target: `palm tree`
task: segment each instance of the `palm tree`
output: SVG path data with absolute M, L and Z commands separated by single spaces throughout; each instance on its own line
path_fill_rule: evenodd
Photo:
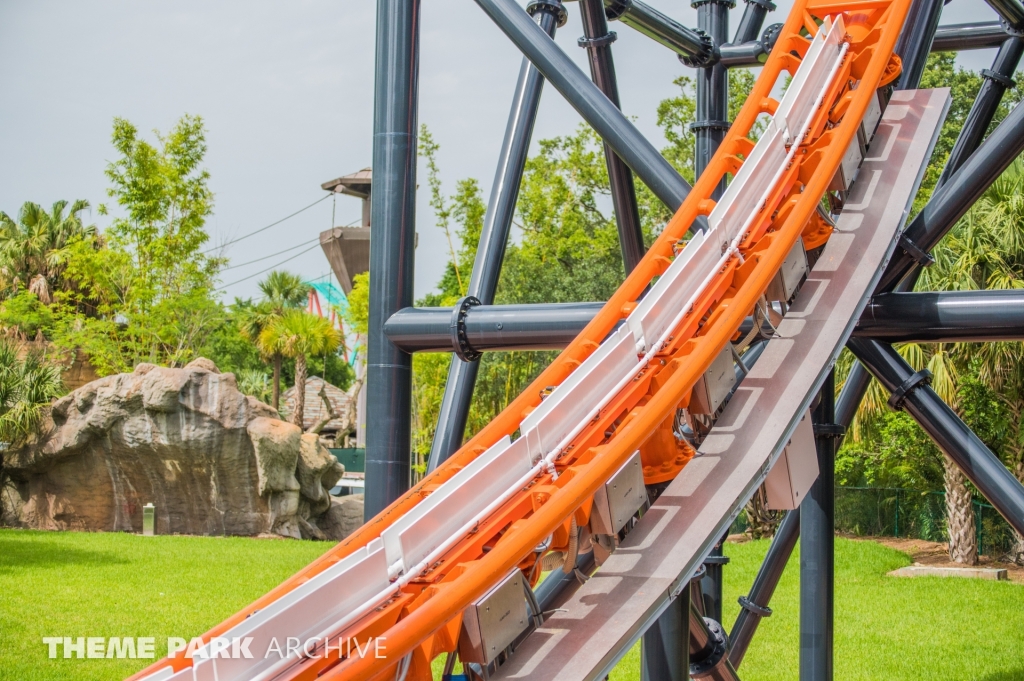
M 65 392 L 59 367 L 47 363 L 40 352 L 30 352 L 20 359 L 18 346 L 9 339 L 0 339 L 0 441 L 7 450 L 20 446 L 37 430 L 51 402 Z
M 960 221 L 934 252 L 936 264 L 924 271 L 919 288 L 938 290 L 1024 289 L 1024 165 L 1019 160 L 1014 162 Z M 959 343 L 949 353 L 951 363 L 963 368 L 972 366 L 978 368 L 978 379 L 998 396 L 1011 416 L 1003 456 L 1018 480 L 1024 481 L 1024 433 L 1020 418 L 1024 416 L 1024 346 L 1019 342 L 997 342 L 981 344 Z M 1024 537 L 1016 535 L 1014 561 L 1024 565 Z M 974 525 L 972 516 L 970 524 L 972 535 Z M 970 504 L 968 492 L 965 503 Z
M 288 311 L 298 308 L 306 298 L 309 288 L 299 276 L 286 271 L 274 270 L 258 285 L 265 298 L 258 304 L 244 309 L 240 321 L 240 331 L 244 337 L 254 342 L 262 355 L 272 362 L 273 368 L 271 404 L 275 409 L 279 409 L 282 354 L 272 347 L 262 345 L 260 339 L 264 330 Z
M 54 292 L 65 287 L 62 277 L 64 265 L 59 252 L 76 238 L 97 239 L 96 226 L 84 226 L 80 215 L 90 204 L 80 199 L 68 207 L 68 201 L 54 202 L 49 213 L 38 204 L 26 201 L 20 209 L 17 221 L 0 211 L 0 287 L 5 298 L 26 289 L 34 293 L 43 303 L 50 304 Z
M 296 406 L 291 418 L 294 423 L 302 429 L 305 401 L 305 386 L 307 375 L 307 357 L 312 356 L 322 356 L 336 351 L 342 343 L 341 335 L 328 319 L 299 310 L 292 309 L 271 322 L 260 334 L 259 342 L 262 346 L 273 350 L 281 355 L 295 359 L 295 376 Z

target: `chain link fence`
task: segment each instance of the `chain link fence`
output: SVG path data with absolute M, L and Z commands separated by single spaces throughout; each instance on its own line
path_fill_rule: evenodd
M 838 531 L 859 536 L 886 536 L 921 539 L 938 542 L 947 542 L 945 497 L 943 490 L 916 490 L 896 488 L 861 487 L 837 487 L 835 491 L 835 526 Z M 1013 545 L 1013 533 L 1011 528 L 992 506 L 975 498 L 973 504 L 979 553 L 985 555 L 1001 556 L 1009 552 Z

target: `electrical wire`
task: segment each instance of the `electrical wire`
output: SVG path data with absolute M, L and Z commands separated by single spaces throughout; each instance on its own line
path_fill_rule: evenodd
M 296 258 L 318 247 L 320 243 L 317 243 L 310 247 L 265 269 L 252 274 L 225 285 L 219 287 L 214 291 L 222 291 L 229 287 L 247 280 L 274 269 L 279 266 Z
M 230 265 L 221 269 L 221 271 L 225 271 L 245 266 L 268 259 L 313 243 L 319 240 L 319 236 L 306 242 L 303 242 L 290 248 L 242 263 Z
M 260 233 L 285 221 L 301 213 L 331 197 L 334 193 L 330 193 L 299 210 L 287 216 L 265 226 L 249 233 L 231 240 L 202 252 L 205 254 L 215 251 Z

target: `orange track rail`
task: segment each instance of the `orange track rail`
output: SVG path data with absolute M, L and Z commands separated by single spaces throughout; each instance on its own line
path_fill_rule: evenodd
M 783 72 L 794 74 L 821 19 L 843 14 L 850 49 L 802 145 L 774 193 L 740 242 L 739 253 L 727 262 L 656 357 L 574 440 L 556 464 L 557 479 L 547 473 L 520 491 L 434 565 L 340 635 L 361 641 L 386 635 L 387 660 L 367 657 L 338 658 L 339 651 L 304 663 L 282 679 L 393 679 L 396 664 L 411 652 L 407 680 L 431 679 L 430 660 L 456 648 L 462 611 L 516 565 L 529 574 L 538 557 L 533 548 L 552 535 L 550 550 L 565 549 L 573 516 L 579 526 L 587 525 L 594 492 L 639 448 L 648 484 L 672 479 L 693 455 L 670 435 L 674 411 L 687 405 L 693 386 L 725 345 L 731 341 L 801 235 L 808 249 L 824 244 L 832 231 L 815 213 L 877 88 L 893 81 L 901 68 L 892 52 L 910 0 L 871 0 L 833 3 L 797 0 L 778 41 L 730 131 L 688 198 L 632 273 L 588 326 L 518 398 L 438 469 L 329 552 L 259 600 L 204 634 L 204 641 L 221 634 L 369 542 L 496 441 L 518 429 L 523 418 L 540 403 L 542 389 L 559 384 L 594 351 L 613 328 L 633 310 L 640 295 L 671 263 L 676 245 L 699 215 L 708 215 L 716 204 L 709 198 L 723 176 L 736 173 L 754 144 L 746 137 L 760 113 L 773 113 L 779 103 L 769 96 Z M 138 679 L 163 667 L 186 668 L 192 662 L 180 654 L 132 676 Z

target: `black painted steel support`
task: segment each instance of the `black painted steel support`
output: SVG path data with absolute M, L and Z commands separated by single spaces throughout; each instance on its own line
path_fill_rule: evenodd
M 770 600 L 780 580 L 800 534 L 800 510 L 789 511 L 779 525 L 748 595 L 739 599 L 741 609 L 730 634 L 730 660 L 735 669 L 739 668 L 751 641 L 762 619 L 771 615 Z
M 688 646 L 684 644 L 688 634 L 690 604 L 689 589 L 685 587 L 676 599 L 670 602 L 667 610 L 643 633 L 641 651 L 641 673 L 640 677 L 642 681 L 682 681 L 689 678 L 689 656 Z
M 1024 340 L 1024 290 L 985 290 L 975 291 L 896 293 L 881 294 L 870 299 L 852 335 L 859 337 L 874 338 L 888 342 L 933 342 L 1016 341 Z
M 984 137 L 1006 90 L 1016 85 L 1012 79 L 1024 50 L 1024 39 L 1010 35 L 1002 43 L 991 68 L 981 71 L 983 82 L 951 152 L 937 186 L 943 185 L 955 171 L 959 169 L 981 144 Z
M 1002 21 L 1010 28 L 1016 31 L 1024 29 L 1024 4 L 1019 0 L 986 0 L 987 4 L 1000 15 Z
M 471 307 L 461 321 L 461 331 L 471 352 L 562 349 L 573 340 L 603 307 L 604 303 L 545 303 L 541 304 L 483 305 Z M 439 352 L 452 351 L 452 308 L 417 308 L 409 307 L 399 311 L 386 322 L 385 330 L 392 342 L 407 352 Z
M 713 618 L 703 616 L 691 602 L 689 610 L 689 652 L 690 662 L 689 669 L 690 677 L 694 679 L 707 679 L 711 681 L 738 681 L 738 676 L 729 659 L 728 650 L 728 638 L 718 621 Z
M 875 292 L 888 292 L 920 265 L 928 262 L 928 253 L 1024 149 L 1024 107 L 1017 106 L 996 128 L 961 167 L 952 175 L 944 185 L 935 190 L 930 200 L 905 231 L 898 248 L 882 277 Z
M 818 404 L 812 414 L 818 460 L 819 476 L 800 505 L 800 681 L 830 681 L 833 677 L 834 551 L 834 459 L 839 430 L 835 424 L 835 375 L 831 371 L 822 387 Z
M 689 28 L 639 0 L 603 0 L 608 20 L 617 20 L 645 35 L 675 52 L 687 65 L 698 66 L 709 64 L 717 60 L 715 45 L 707 33 Z
M 729 127 L 728 68 L 719 62 L 699 69 L 696 78 L 696 104 L 695 121 L 690 127 L 695 133 L 695 178 L 699 178 L 722 142 Z M 696 0 L 690 4 L 698 12 L 698 28 L 708 34 L 716 46 L 725 43 L 729 40 L 728 11 L 735 6 L 734 0 Z M 701 583 L 706 614 L 715 620 L 721 621 L 722 590 L 723 578 L 722 567 L 729 560 L 722 555 L 721 541 L 716 544 L 705 564 L 707 573 Z M 724 192 L 726 184 L 723 177 L 712 194 L 712 199 L 719 199 Z
M 517 83 L 476 255 L 467 295 L 484 304 L 493 302 L 513 218 L 517 199 L 544 83 L 543 75 L 524 57 Z M 452 359 L 428 461 L 428 472 L 433 470 L 461 446 L 479 367 L 479 357 L 459 351 Z M 559 23 L 565 21 L 565 10 L 557 1 L 533 2 L 529 7 L 542 30 L 552 37 Z M 447 321 L 450 327 L 452 316 L 449 312 Z
M 691 187 L 656 149 L 555 43 L 514 0 L 476 0 L 480 6 L 546 78 L 626 163 L 651 191 L 673 211 L 679 207 L 689 193 Z
M 760 66 L 767 60 L 767 56 L 771 49 L 765 49 L 765 44 L 757 40 L 736 44 L 727 44 L 720 46 L 719 51 L 721 64 L 728 68 L 755 66 Z
M 912 0 L 911 5 L 902 30 L 893 51 L 902 59 L 902 72 L 899 79 L 897 89 L 913 89 L 917 87 L 924 71 L 938 25 L 944 0 Z
M 745 0 L 746 5 L 732 41 L 733 44 L 740 44 L 757 40 L 759 36 L 765 19 L 769 11 L 774 11 L 777 7 L 769 0 Z
M 892 395 L 888 404 L 895 409 L 904 408 L 943 451 L 952 459 L 968 478 L 1017 532 L 1024 533 L 1024 487 L 997 457 L 934 392 L 928 384 L 928 375 L 924 372 L 915 373 L 895 349 L 886 344 L 866 339 L 852 339 L 847 343 L 850 349 Z
M 695 122 L 690 126 L 695 134 L 695 177 L 699 178 L 715 153 L 729 128 L 728 93 L 728 69 L 721 62 L 700 69 L 697 75 Z M 698 11 L 698 28 L 708 34 L 716 46 L 725 43 L 729 40 L 728 12 L 736 4 L 731 0 L 697 0 L 690 4 Z M 711 197 L 717 200 L 725 190 L 724 178 Z
M 937 27 L 931 47 L 931 52 L 976 50 L 1000 47 L 1008 36 L 1005 28 L 998 22 L 982 22 L 978 23 L 952 24 Z M 734 43 L 717 45 L 721 63 L 729 68 L 758 66 L 764 63 L 777 35 L 770 26 L 760 38 L 741 42 L 734 39 Z
M 625 162 L 615 154 L 609 144 L 605 142 L 604 150 L 623 260 L 624 270 L 627 275 L 637 266 L 645 251 L 633 176 Z M 602 0 L 580 0 L 579 4 L 585 37 L 579 39 L 579 44 L 587 49 L 592 80 L 617 108 L 620 104 L 611 45 L 617 35 L 609 30 Z
M 375 234 L 370 247 L 370 293 L 367 368 L 367 409 L 374 422 L 367 432 L 366 461 L 365 519 L 374 517 L 408 488 L 410 479 L 411 425 L 411 356 L 394 346 L 383 332 L 384 323 L 396 311 L 413 303 L 417 136 L 419 0 L 378 0 L 373 153 L 373 190 L 371 194 L 371 220 Z
M 724 535 L 715 545 L 703 564 L 706 570 L 705 576 L 700 583 L 703 600 L 703 607 L 702 612 L 709 617 L 718 621 L 722 620 L 723 590 L 723 568 L 729 562 L 729 558 L 723 554 L 723 545 L 725 538 Z
M 998 22 L 975 22 L 971 23 L 942 25 L 936 31 L 932 46 L 932 52 L 951 51 L 959 51 L 999 47 L 1007 37 L 1006 29 Z

